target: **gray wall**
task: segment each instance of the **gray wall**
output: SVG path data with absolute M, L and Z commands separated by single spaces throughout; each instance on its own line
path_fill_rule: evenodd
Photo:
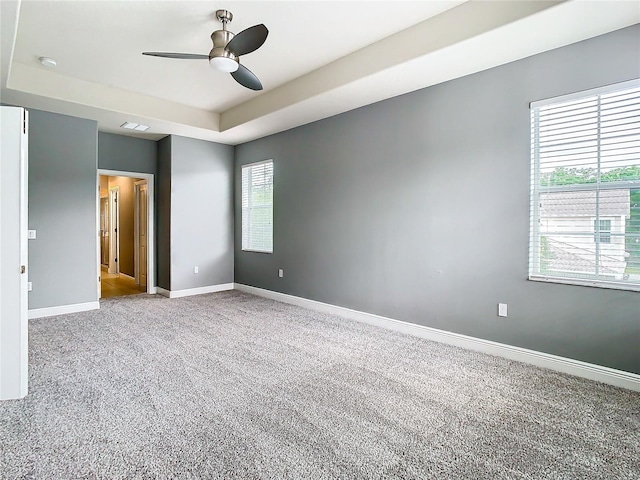
M 171 218 L 170 222 L 171 240 L 171 276 L 170 280 L 171 290 L 181 290 L 233 282 L 233 171 L 233 147 L 205 141 L 176 136 L 172 136 L 170 141 L 171 159 L 171 179 L 169 188 L 171 193 Z M 194 266 L 199 266 L 199 274 L 194 274 Z
M 97 241 L 96 237 L 97 159 L 97 122 L 30 109 L 29 144 L 29 228 L 37 230 L 37 238 L 29 241 L 29 280 L 33 282 L 33 290 L 29 294 L 29 309 L 97 301 Z
M 235 281 L 242 283 L 446 330 L 640 373 L 640 295 L 630 292 L 528 281 L 529 189 L 530 151 L 529 102 L 640 77 L 640 26 L 636 26 L 389 100 L 236 147 L 235 202 Z M 270 158 L 274 160 L 274 254 L 241 251 L 240 165 Z M 497 318 L 497 302 L 509 303 L 509 318 Z M 277 278 L 277 268 L 284 268 L 285 278 Z
M 171 289 L 171 137 L 168 136 L 158 141 L 158 157 L 156 181 L 156 225 L 157 247 L 156 252 L 157 264 L 157 286 L 169 290 Z
M 146 173 L 155 175 L 157 171 L 158 142 L 150 140 L 102 132 L 98 132 L 98 168 L 118 171 Z

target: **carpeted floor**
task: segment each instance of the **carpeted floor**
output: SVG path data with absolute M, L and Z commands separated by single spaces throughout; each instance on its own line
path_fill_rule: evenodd
M 233 291 L 179 299 L 143 295 L 103 300 L 101 310 L 30 321 L 30 394 L 23 400 L 0 402 L 0 478 L 73 479 L 79 478 L 370 479 L 640 479 L 640 394 L 486 355 L 428 341 Z

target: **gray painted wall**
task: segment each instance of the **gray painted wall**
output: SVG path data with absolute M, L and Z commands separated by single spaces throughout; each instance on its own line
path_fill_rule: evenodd
M 157 260 L 156 264 L 157 268 L 157 286 L 169 290 L 171 289 L 171 137 L 168 136 L 158 141 L 158 156 L 156 182 L 156 210 Z
M 96 239 L 97 157 L 97 123 L 93 121 L 30 109 L 29 133 L 29 229 L 37 230 L 37 238 L 29 241 L 29 280 L 33 282 L 33 290 L 29 294 L 29 309 L 97 301 L 97 243 Z
M 424 325 L 568 357 L 640 374 L 640 294 L 629 292 L 528 281 L 529 191 L 530 151 L 529 102 L 640 77 L 640 26 L 636 26 L 389 100 L 236 147 L 235 200 L 235 281 L 242 283 Z M 240 165 L 270 158 L 274 159 L 274 254 L 241 251 Z M 509 303 L 509 318 L 497 318 L 497 302 Z M 283 268 L 286 276 L 278 279 L 277 268 Z
M 98 132 L 98 168 L 118 171 L 146 173 L 155 175 L 157 171 L 158 142 L 150 140 L 102 132 Z
M 170 222 L 171 238 L 171 290 L 179 290 L 202 287 L 233 282 L 233 221 L 233 160 L 234 150 L 231 146 L 176 136 L 172 136 L 170 141 L 171 159 L 171 218 Z M 194 274 L 193 266 L 199 266 L 199 274 Z

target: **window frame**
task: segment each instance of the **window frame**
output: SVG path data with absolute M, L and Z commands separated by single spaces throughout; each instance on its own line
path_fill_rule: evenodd
M 241 245 L 241 251 L 266 254 L 273 254 L 274 248 L 274 224 L 273 220 L 274 214 L 274 196 L 273 198 L 274 188 L 275 166 L 273 159 L 267 159 L 261 161 L 253 162 L 241 165 L 241 233 L 241 237 L 240 241 Z M 272 196 L 270 205 L 248 206 L 249 212 L 248 210 L 249 223 L 248 228 L 251 228 L 250 221 L 252 210 L 258 209 L 271 208 L 271 229 L 270 233 L 271 239 L 271 249 L 245 248 L 244 241 L 245 237 L 244 232 L 245 227 L 244 184 L 243 178 L 245 169 L 255 167 L 271 164 L 272 176 L 271 180 Z M 246 195 L 250 199 L 250 194 Z
M 540 183 L 539 153 L 537 149 L 536 137 L 539 133 L 536 129 L 539 123 L 535 116 L 538 107 L 568 102 L 598 95 L 603 95 L 631 89 L 640 88 L 640 78 L 627 81 L 537 101 L 530 103 L 530 132 L 531 138 L 530 161 L 530 211 L 528 280 L 533 281 L 624 290 L 636 292 L 640 290 L 640 282 L 636 283 L 609 281 L 602 279 L 583 279 L 560 275 L 551 275 L 542 272 L 540 266 L 542 261 L 540 251 L 542 240 L 540 225 L 541 193 L 591 191 L 595 192 L 625 188 L 634 189 L 640 188 L 640 180 L 586 184 L 548 186 L 543 190 Z M 594 228 L 601 220 L 598 212 L 593 223 Z M 612 231 L 605 232 L 611 241 Z M 594 230 L 594 241 L 600 232 Z M 600 242 L 596 242 L 598 246 L 603 243 L 600 237 Z

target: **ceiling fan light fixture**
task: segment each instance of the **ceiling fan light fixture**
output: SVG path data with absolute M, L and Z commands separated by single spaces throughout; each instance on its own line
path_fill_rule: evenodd
M 213 57 L 209 59 L 210 66 L 217 70 L 222 72 L 229 73 L 235 72 L 239 68 L 239 64 L 236 60 L 226 57 L 218 56 L 220 57 Z

